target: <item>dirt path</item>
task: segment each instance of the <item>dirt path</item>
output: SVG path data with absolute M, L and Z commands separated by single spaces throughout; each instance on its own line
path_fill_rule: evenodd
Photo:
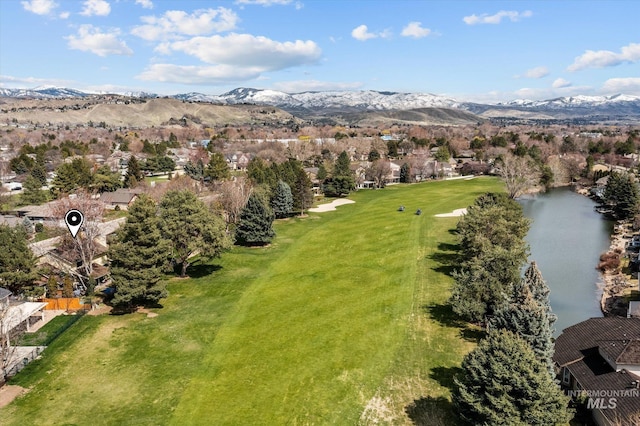
M 21 395 L 26 393 L 29 389 L 20 386 L 14 385 L 4 385 L 0 390 L 0 408 L 1 408 L 9 404 L 16 398 Z

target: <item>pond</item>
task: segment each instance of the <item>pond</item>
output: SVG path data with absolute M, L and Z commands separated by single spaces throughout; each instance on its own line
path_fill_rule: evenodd
M 567 187 L 553 189 L 546 193 L 520 199 L 525 216 L 533 220 L 531 227 L 526 239 L 531 248 L 530 260 L 536 261 L 551 291 L 550 296 L 551 306 L 558 319 L 555 324 L 556 336 L 565 328 L 589 318 L 603 316 L 600 307 L 600 292 L 597 285 L 601 277 L 596 268 L 600 255 L 609 248 L 613 223 L 594 210 L 595 202 L 587 197 L 576 193 Z

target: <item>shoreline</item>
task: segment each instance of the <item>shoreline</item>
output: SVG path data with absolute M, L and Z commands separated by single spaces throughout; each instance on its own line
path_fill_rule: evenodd
M 595 268 L 599 270 L 600 279 L 596 284 L 601 293 L 600 300 L 600 308 L 603 316 L 627 316 L 628 304 L 627 298 L 628 290 L 632 289 L 637 286 L 623 274 L 619 267 L 612 270 L 608 269 L 603 271 L 599 266 Z M 608 250 L 601 254 L 615 253 L 619 254 L 621 261 L 627 252 L 627 247 L 634 233 L 631 220 L 613 220 L 614 225 L 610 238 L 610 244 Z M 590 187 L 586 187 L 578 185 L 572 185 L 574 191 L 579 194 L 584 195 L 592 199 L 590 192 Z

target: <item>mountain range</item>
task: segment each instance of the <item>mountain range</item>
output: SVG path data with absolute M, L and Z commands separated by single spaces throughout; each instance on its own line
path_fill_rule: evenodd
M 459 101 L 448 97 L 426 93 L 405 93 L 368 90 L 364 91 L 335 91 L 288 93 L 268 89 L 238 88 L 219 95 L 210 95 L 194 92 L 174 95 L 168 97 L 188 102 L 205 102 L 224 105 L 251 104 L 275 106 L 300 117 L 321 116 L 379 111 L 397 111 L 432 108 L 461 110 L 487 118 L 509 117 L 514 118 L 545 119 L 562 119 L 581 118 L 605 121 L 625 121 L 640 122 L 640 96 L 635 96 L 620 94 L 609 96 L 583 96 L 563 97 L 539 101 L 520 99 L 501 103 L 487 104 Z M 12 89 L 0 88 L 0 97 L 44 99 L 76 98 L 103 95 L 107 93 L 89 93 L 74 89 L 54 87 L 39 87 L 32 89 Z M 116 95 L 143 98 L 158 98 L 163 96 L 145 92 L 121 92 Z

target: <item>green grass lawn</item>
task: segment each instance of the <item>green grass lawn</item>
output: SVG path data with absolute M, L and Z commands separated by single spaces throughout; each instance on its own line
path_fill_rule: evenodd
M 277 237 L 269 248 L 236 248 L 211 264 L 195 266 L 189 279 L 173 279 L 169 284 L 170 295 L 154 319 L 143 315 L 83 317 L 49 346 L 40 360 L 29 365 L 11 383 L 31 388 L 30 392 L 0 411 L 0 424 L 129 424 L 144 425 L 173 424 L 233 425 L 256 424 L 399 424 L 424 421 L 428 424 L 452 424 L 448 391 L 463 355 L 472 348 L 480 332 L 456 321 L 446 303 L 449 294 L 455 239 L 456 218 L 436 218 L 432 215 L 467 206 L 481 193 L 503 188 L 496 178 L 393 186 L 379 191 L 361 191 L 350 196 L 356 203 L 339 207 L 337 211 L 279 221 L 276 226 Z M 396 211 L 400 204 L 407 206 L 405 212 Z M 413 214 L 420 207 L 422 216 Z
M 25 333 L 22 337 L 19 345 L 30 346 L 47 346 L 64 332 L 68 328 L 74 323 L 82 317 L 78 315 L 60 315 L 51 319 L 50 321 L 37 331 L 32 333 Z

